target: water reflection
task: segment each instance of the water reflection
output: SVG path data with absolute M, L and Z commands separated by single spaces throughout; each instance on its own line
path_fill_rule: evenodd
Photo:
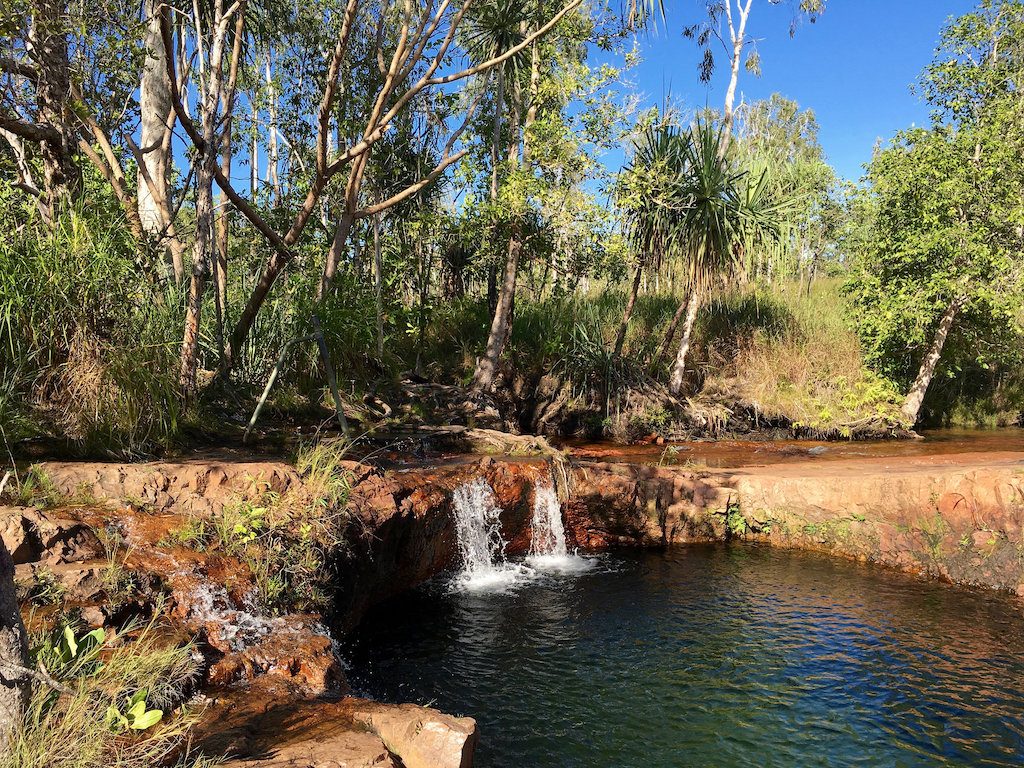
M 1019 765 L 1024 757 L 1024 662 L 1018 654 L 1024 640 L 1024 623 L 1017 602 L 988 593 L 959 590 L 815 556 L 744 547 L 707 546 L 683 549 L 667 554 L 628 554 L 603 559 L 599 567 L 578 576 L 547 576 L 511 594 L 453 594 L 440 587 L 423 590 L 381 607 L 368 618 L 350 647 L 354 683 L 376 696 L 434 704 L 445 711 L 473 714 L 481 724 L 480 766 L 588 766 L 781 765 Z
M 922 440 L 813 441 L 809 440 L 715 440 L 678 442 L 667 445 L 624 445 L 567 441 L 566 445 L 577 457 L 633 463 L 665 463 L 671 466 L 690 463 L 715 468 L 732 468 L 748 466 L 805 462 L 819 463 L 842 459 L 873 458 L 909 459 L 962 453 L 1024 451 L 1024 428 L 1001 428 L 997 429 L 941 429 L 924 431 Z

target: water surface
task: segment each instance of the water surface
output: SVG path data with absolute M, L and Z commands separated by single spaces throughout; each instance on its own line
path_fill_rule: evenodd
M 993 429 L 939 429 L 922 431 L 922 439 L 906 440 L 823 441 L 805 440 L 701 440 L 672 442 L 665 445 L 622 445 L 611 443 L 589 443 L 568 441 L 566 445 L 576 457 L 631 463 L 678 465 L 689 463 L 714 468 L 731 468 L 766 464 L 819 463 L 834 460 L 868 458 L 900 460 L 944 456 L 952 454 L 1009 451 L 1024 451 L 1024 429 L 1014 427 Z
M 439 581 L 380 606 L 371 613 L 349 643 L 350 677 L 357 690 L 388 701 L 411 701 L 478 718 L 481 734 L 477 765 L 481 768 L 740 766 L 845 766 L 1020 765 L 1024 760 L 1024 617 L 1012 598 L 924 582 L 895 573 L 806 554 L 743 546 L 708 545 L 680 548 L 664 554 L 636 552 L 603 556 L 595 568 L 577 575 L 548 574 L 501 593 L 453 592 Z

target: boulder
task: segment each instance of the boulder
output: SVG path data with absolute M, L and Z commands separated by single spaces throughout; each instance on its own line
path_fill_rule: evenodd
M 42 511 L 29 507 L 6 507 L 0 507 L 0 537 L 11 554 L 15 564 L 19 565 L 44 560 L 51 565 L 95 559 L 103 554 L 103 546 L 89 527 L 81 522 L 61 515 L 59 511 Z
M 478 734 L 475 720 L 467 717 L 459 718 L 430 709 L 411 704 L 393 706 L 373 704 L 356 710 L 353 715 L 355 722 L 363 724 L 381 738 L 390 751 L 399 756 L 405 768 L 468 768 L 472 766 Z
M 351 697 L 335 699 L 295 700 L 295 690 L 290 684 L 263 679 L 247 687 L 225 690 L 222 697 L 212 702 L 197 732 L 194 747 L 207 754 L 226 754 L 233 757 L 225 764 L 226 768 L 418 768 L 471 768 L 477 735 L 476 724 L 471 718 L 458 718 L 412 704 L 388 705 Z

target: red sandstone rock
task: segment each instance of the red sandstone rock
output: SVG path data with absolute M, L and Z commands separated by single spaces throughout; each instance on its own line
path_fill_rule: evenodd
M 379 736 L 391 752 L 399 756 L 405 768 L 471 768 L 477 740 L 476 722 L 471 718 L 456 718 L 431 709 L 409 704 L 399 706 L 365 703 L 352 714 L 355 721 L 364 725 Z

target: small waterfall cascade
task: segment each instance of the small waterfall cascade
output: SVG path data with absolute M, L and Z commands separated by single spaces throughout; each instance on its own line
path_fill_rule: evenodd
M 531 557 L 556 557 L 563 558 L 568 555 L 561 506 L 553 483 L 537 480 L 534 486 L 534 495 L 532 525 Z
M 577 573 L 589 570 L 596 562 L 591 558 L 586 558 L 568 551 L 560 501 L 555 482 L 558 476 L 553 473 L 551 479 L 540 479 L 535 482 L 532 521 L 532 536 L 530 554 L 527 560 L 530 566 L 538 570 L 568 574 Z
M 482 478 L 477 478 L 460 486 L 454 491 L 453 500 L 455 514 L 456 532 L 461 558 L 463 576 L 471 579 L 492 574 L 505 564 L 505 543 L 501 535 L 500 515 L 502 511 L 488 483 Z

